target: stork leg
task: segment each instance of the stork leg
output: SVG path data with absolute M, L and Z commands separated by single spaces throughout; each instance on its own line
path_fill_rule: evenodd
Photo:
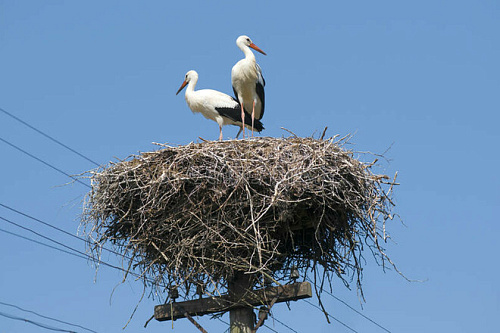
M 244 110 L 243 103 L 241 103 L 241 116 L 242 122 L 243 136 L 243 140 L 245 137 L 245 115 Z
M 237 134 L 236 138 L 237 140 L 239 136 L 243 129 L 243 127 L 240 127 L 240 128 Z
M 219 141 L 222 141 L 223 139 L 222 128 L 223 127 L 219 125 L 220 134 L 219 137 Z
M 255 101 L 254 99 L 253 104 L 251 119 L 252 120 L 251 122 L 252 134 L 252 138 L 254 135 L 254 126 L 255 110 Z

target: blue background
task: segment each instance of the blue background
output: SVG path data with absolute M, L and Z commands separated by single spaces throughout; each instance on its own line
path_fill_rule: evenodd
M 230 68 L 243 57 L 234 40 L 244 33 L 269 55 L 255 54 L 266 78 L 265 136 L 288 136 L 281 126 L 301 136 L 319 135 L 326 125 L 329 135 L 353 133 L 351 150 L 384 153 L 387 158 L 376 171 L 391 175 L 399 171 L 394 203 L 405 225 L 396 220 L 387 225 L 392 239 L 387 245 L 388 253 L 407 277 L 425 282 L 409 282 L 392 270 L 384 273 L 367 252 L 364 279 L 365 303 L 360 302 L 356 289 L 350 290 L 334 280 L 334 294 L 392 332 L 497 332 L 500 301 L 498 257 L 499 157 L 500 26 L 498 1 L 267 1 L 12 1 L 0 0 L 0 107 L 102 164 L 143 151 L 158 149 L 152 142 L 183 144 L 203 138 L 214 140 L 219 136 L 217 124 L 190 112 L 182 95 L 175 95 L 187 71 L 194 68 L 201 75 L 197 88 L 212 88 L 231 94 Z M 101 332 L 120 332 L 142 295 L 141 283 L 129 278 L 123 285 L 121 272 L 102 266 L 97 274 L 90 263 L 0 232 L 0 300 Z M 63 187 L 70 179 L 0 141 L 0 202 L 76 234 L 87 188 L 77 183 Z M 0 137 L 71 174 L 79 174 L 95 166 L 0 112 Z M 304 301 L 292 303 L 290 312 L 284 303 L 273 307 L 275 317 L 298 332 L 350 332 L 336 321 L 328 325 L 323 314 Z M 358 332 L 384 331 L 326 294 L 322 300 L 331 314 Z M 172 324 L 152 321 L 146 329 L 142 328 L 158 301 L 145 298 L 125 332 L 165 332 Z M 84 251 L 84 244 L 1 207 L 0 215 Z M 44 329 L 0 316 L 0 332 L 38 332 Z M 66 329 L 71 328 L 0 304 L 0 311 Z M 220 321 L 201 316 L 200 323 L 210 332 L 224 332 L 228 327 Z M 174 322 L 174 331 L 197 331 L 186 319 Z M 0 228 L 32 237 L 29 233 L 0 220 Z M 269 320 L 265 324 L 279 332 L 292 331 L 277 321 Z M 225 139 L 236 136 L 237 127 L 224 127 Z M 104 256 L 107 261 L 120 265 L 119 258 Z

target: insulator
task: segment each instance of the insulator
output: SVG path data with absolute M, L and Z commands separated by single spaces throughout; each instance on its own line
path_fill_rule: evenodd
M 263 306 L 261 306 L 259 310 L 258 316 L 259 320 L 266 320 L 268 317 L 268 311 L 267 307 Z
M 300 277 L 299 271 L 296 266 L 292 266 L 290 274 L 290 278 L 294 280 L 294 281 Z
M 175 287 L 171 287 L 169 293 L 169 297 L 173 300 L 177 299 L 179 297 L 179 293 L 177 287 L 173 286 Z
M 204 287 L 202 283 L 198 283 L 196 287 L 196 294 L 201 298 L 204 293 Z

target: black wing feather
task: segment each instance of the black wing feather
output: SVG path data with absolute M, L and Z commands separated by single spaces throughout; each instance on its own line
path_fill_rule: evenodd
M 260 117 L 257 119 L 261 120 L 264 114 L 265 104 L 265 91 L 264 93 L 265 80 L 262 74 L 262 70 L 258 64 L 256 64 L 257 69 L 258 77 L 256 84 L 256 92 L 261 102 L 262 109 L 261 110 Z
M 215 108 L 220 115 L 227 118 L 232 120 L 237 123 L 241 124 L 241 109 L 239 104 L 233 108 L 229 107 L 215 107 Z M 264 128 L 262 123 L 260 120 L 256 119 L 254 121 L 254 128 L 257 132 L 261 132 Z M 251 120 L 251 115 L 246 112 L 245 110 L 245 124 L 249 126 L 251 126 L 252 125 Z
M 261 102 L 261 110 L 260 117 L 257 119 L 261 120 L 264 114 L 265 104 L 265 97 L 264 86 L 258 81 L 257 80 L 256 87 L 256 92 Z

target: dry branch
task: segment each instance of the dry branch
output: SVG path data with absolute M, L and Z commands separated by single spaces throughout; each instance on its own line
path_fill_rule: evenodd
M 388 259 L 381 244 L 386 237 L 385 223 L 391 216 L 392 203 L 389 197 L 394 183 L 387 176 L 372 174 L 371 165 L 355 159 L 352 152 L 344 148 L 342 140 L 291 137 L 194 143 L 182 146 L 164 146 L 158 151 L 144 153 L 91 172 L 92 189 L 87 198 L 82 221 L 93 253 L 97 258 L 104 244 L 112 244 L 128 258 L 124 264 L 138 270 L 145 284 L 153 290 L 163 292 L 174 286 L 181 289 L 185 298 L 195 298 L 196 285 L 202 285 L 206 294 L 218 295 L 237 272 L 255 273 L 254 284 L 262 283 L 264 277 L 276 283 L 287 283 L 289 267 L 295 266 L 303 271 L 310 270 L 319 275 L 319 288 L 335 274 L 347 284 L 354 278 L 361 288 L 363 245 L 367 246 L 384 261 Z

